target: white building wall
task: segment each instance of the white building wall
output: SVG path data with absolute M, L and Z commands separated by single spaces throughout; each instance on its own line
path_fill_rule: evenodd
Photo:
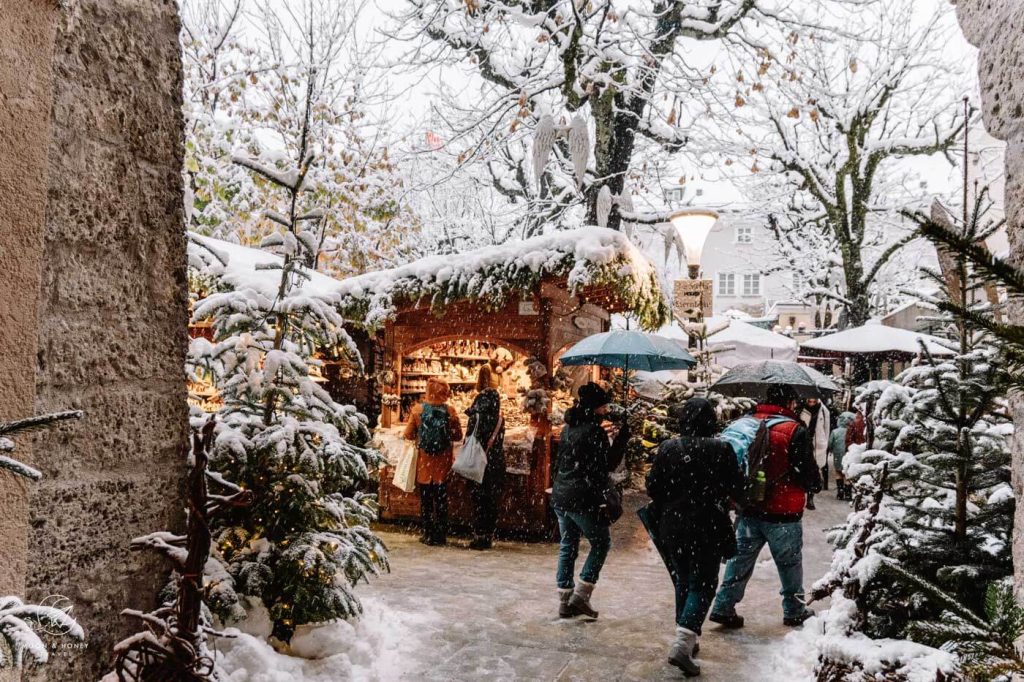
M 792 274 L 784 269 L 766 274 L 764 273 L 782 265 L 776 252 L 772 246 L 774 238 L 766 226 L 755 217 L 726 215 L 718 219 L 709 234 L 702 253 L 701 264 L 703 276 L 713 280 L 714 294 L 714 310 L 716 315 L 731 309 L 738 309 L 755 316 L 761 316 L 775 302 L 792 298 Z M 759 287 L 756 293 L 745 291 L 744 277 L 759 276 Z M 731 293 L 728 289 L 729 280 L 723 281 L 723 276 L 730 278 L 733 285 Z

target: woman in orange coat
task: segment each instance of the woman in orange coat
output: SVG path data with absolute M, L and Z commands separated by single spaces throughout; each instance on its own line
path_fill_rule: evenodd
M 447 382 L 432 376 L 428 381 L 424 402 L 413 408 L 403 436 L 408 440 L 415 441 L 418 449 L 416 472 L 416 481 L 421 495 L 421 517 L 423 532 L 420 541 L 429 545 L 444 545 L 446 541 L 448 518 L 446 480 L 453 462 L 453 444 L 464 437 L 456 409 L 446 404 L 451 392 Z

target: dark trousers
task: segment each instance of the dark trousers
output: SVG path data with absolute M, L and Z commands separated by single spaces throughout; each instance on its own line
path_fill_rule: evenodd
M 481 484 L 470 483 L 470 492 L 474 507 L 473 532 L 477 538 L 493 539 L 496 528 L 498 516 L 498 508 L 502 492 L 504 479 L 503 472 L 494 472 L 487 470 Z
M 424 537 L 432 541 L 445 541 L 448 527 L 448 509 L 446 485 L 442 483 L 430 485 L 423 484 L 419 485 L 421 501 L 421 519 Z
M 689 547 L 679 546 L 668 550 L 668 558 L 671 563 L 670 570 L 675 590 L 676 624 L 701 635 L 703 623 L 714 599 L 718 581 L 720 557 L 712 554 L 700 555 Z

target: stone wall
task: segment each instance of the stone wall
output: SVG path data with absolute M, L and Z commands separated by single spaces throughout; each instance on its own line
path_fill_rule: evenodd
M 36 367 L 36 411 L 82 408 L 84 420 L 35 437 L 34 460 L 46 478 L 31 490 L 28 588 L 33 600 L 59 593 L 69 598 L 88 638 L 85 651 L 61 652 L 39 677 L 52 680 L 94 680 L 110 660 L 113 642 L 139 626 L 118 615 L 123 608 L 149 609 L 169 570 L 160 557 L 129 551 L 129 540 L 144 533 L 180 526 L 187 419 L 183 365 L 187 339 L 187 297 L 181 175 L 183 143 L 179 25 L 175 0 L 69 0 L 61 11 L 53 59 L 52 136 L 49 149 L 49 179 Z
M 979 48 L 979 71 L 985 129 L 994 136 L 1007 142 L 1005 166 L 1005 197 L 1008 235 L 1011 258 L 1024 265 L 1024 4 L 1017 0 L 959 0 L 957 7 L 959 21 L 968 39 Z M 1018 399 L 1015 404 L 1014 485 L 1018 502 L 1014 538 L 1014 560 L 1018 593 L 1024 592 L 1024 517 L 1024 402 Z M 1024 318 L 1024 310 L 1015 310 L 1018 324 Z
M 4 206 L 0 215 L 0 313 L 0 422 L 32 415 L 35 397 L 34 373 L 46 201 L 49 118 L 52 85 L 50 65 L 57 15 L 51 0 L 32 0 L 28 2 L 0 2 L 4 20 L 0 22 L 0 151 L 0 193 Z M 0 485 L 0 595 L 23 594 L 26 569 L 28 482 L 2 471 Z M 29 442 L 19 438 L 17 458 L 30 463 L 33 459 Z

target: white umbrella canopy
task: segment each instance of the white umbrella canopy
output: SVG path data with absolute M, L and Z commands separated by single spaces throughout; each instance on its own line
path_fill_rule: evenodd
M 847 355 L 864 354 L 901 354 L 916 355 L 921 352 L 921 342 L 923 341 L 929 352 L 939 356 L 950 356 L 956 354 L 947 346 L 948 342 L 935 336 L 894 327 L 885 326 L 877 323 L 869 323 L 862 326 L 852 328 L 806 341 L 801 343 L 801 348 L 830 353 Z

